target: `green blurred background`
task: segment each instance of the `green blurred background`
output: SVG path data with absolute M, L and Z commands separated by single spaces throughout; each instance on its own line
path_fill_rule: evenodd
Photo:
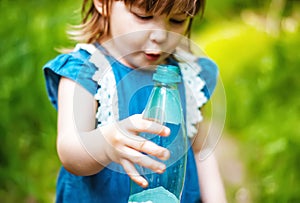
M 220 74 L 226 93 L 227 110 L 225 127 L 217 152 L 229 202 L 280 202 L 300 202 L 300 132 L 299 128 L 300 114 L 299 80 L 300 52 L 300 2 L 296 0 L 222 0 L 224 1 L 208 0 L 205 17 L 201 22 L 195 21 L 192 37 L 219 66 Z M 47 98 L 42 70 L 44 64 L 57 55 L 55 48 L 72 46 L 65 33 L 68 24 L 79 23 L 81 1 L 35 0 L 26 1 L 16 0 L 0 0 L 0 35 L 1 39 L 0 82 L 0 139 L 1 143 L 0 154 L 0 202 L 54 202 L 56 176 L 60 166 L 55 149 L 56 127 L 56 113 Z

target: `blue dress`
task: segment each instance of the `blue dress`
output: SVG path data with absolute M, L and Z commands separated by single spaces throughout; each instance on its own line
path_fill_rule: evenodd
M 70 173 L 62 166 L 57 180 L 56 197 L 56 202 L 77 203 L 127 203 L 129 195 L 130 182 L 129 178 L 121 166 L 115 163 L 111 164 L 95 175 L 87 176 L 78 176 Z M 68 77 L 81 85 L 93 95 L 96 94 L 98 86 L 92 77 L 97 69 L 93 64 L 89 62 L 90 53 L 82 49 L 67 54 L 62 54 L 47 63 L 43 68 L 45 77 L 47 90 L 49 99 L 57 110 L 57 98 L 59 81 L 61 77 Z M 149 71 L 134 71 L 130 68 L 125 66 L 106 53 L 104 54 L 110 63 L 114 74 L 117 86 L 119 113 L 119 119 L 123 119 L 133 114 L 140 113 L 144 110 L 146 103 L 153 86 L 152 76 L 153 72 Z M 181 202 L 188 203 L 201 202 L 199 188 L 196 166 L 192 149 L 189 147 L 188 154 L 187 167 L 185 183 L 182 195 Z M 216 81 L 217 69 L 215 64 L 207 58 L 199 58 L 198 61 L 202 68 L 200 77 L 207 83 L 203 90 L 204 94 L 209 98 L 215 87 Z M 184 113 L 185 111 L 185 101 L 183 84 L 179 84 L 179 89 L 183 103 Z M 103 52 L 106 51 L 98 44 L 95 46 Z M 177 62 L 169 60 L 173 65 Z

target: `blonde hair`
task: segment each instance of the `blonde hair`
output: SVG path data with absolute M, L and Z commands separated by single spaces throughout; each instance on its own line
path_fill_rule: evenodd
M 81 12 L 82 16 L 82 20 L 81 24 L 73 26 L 68 32 L 71 39 L 78 42 L 87 43 L 92 43 L 99 40 L 102 37 L 108 34 L 109 30 L 109 24 L 110 10 L 112 2 L 117 0 L 102 0 L 102 13 L 106 14 L 105 16 L 99 13 L 94 5 L 93 0 L 83 0 Z M 191 18 L 191 20 L 187 32 L 189 36 L 193 17 L 199 13 L 203 16 L 205 4 L 205 0 L 119 0 L 124 2 L 127 6 L 137 5 L 141 8 L 144 8 L 146 12 L 157 14 L 169 14 L 173 10 L 179 11 L 188 14 Z

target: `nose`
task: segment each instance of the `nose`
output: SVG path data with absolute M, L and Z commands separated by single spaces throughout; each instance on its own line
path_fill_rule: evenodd
M 153 29 L 150 35 L 150 40 L 156 43 L 160 43 L 159 44 L 164 42 L 167 39 L 168 35 L 168 31 L 164 29 L 155 29 L 154 31 Z

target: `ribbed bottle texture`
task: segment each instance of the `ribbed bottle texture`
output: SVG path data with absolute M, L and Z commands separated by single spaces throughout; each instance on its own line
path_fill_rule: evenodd
M 143 117 L 154 121 L 169 127 L 171 131 L 170 135 L 166 137 L 162 137 L 158 135 L 146 133 L 142 133 L 139 135 L 163 147 L 167 148 L 170 152 L 170 159 L 163 161 L 151 156 L 154 159 L 164 163 L 167 167 L 165 172 L 162 174 L 158 174 L 147 168 L 136 165 L 136 167 L 140 174 L 148 181 L 149 185 L 147 188 L 142 188 L 132 181 L 131 184 L 129 202 L 175 203 L 180 202 L 181 195 L 185 178 L 187 154 L 187 140 L 181 101 L 178 89 L 178 85 L 181 81 L 178 67 L 169 65 L 157 66 L 157 69 L 153 76 L 155 84 L 149 98 L 145 109 L 143 113 Z

